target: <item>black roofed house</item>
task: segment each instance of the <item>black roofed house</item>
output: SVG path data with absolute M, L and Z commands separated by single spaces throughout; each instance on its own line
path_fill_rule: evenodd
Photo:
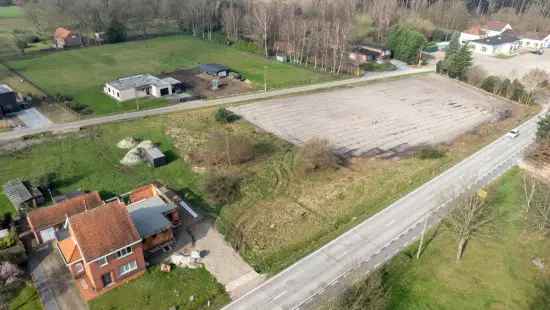
M 468 42 L 474 53 L 491 56 L 511 56 L 515 55 L 519 53 L 520 45 L 520 39 L 511 31 L 506 31 L 499 35 L 493 36 L 471 41 Z
M 19 105 L 17 102 L 17 95 L 8 85 L 4 84 L 0 84 L 0 117 L 5 116 L 5 115 L 19 111 Z
M 3 185 L 3 189 L 4 193 L 8 199 L 17 211 L 18 213 L 23 208 L 31 207 L 35 207 L 44 203 L 45 199 L 41 191 L 36 187 L 32 186 L 29 182 L 25 182 L 18 180 L 12 180 Z
M 217 77 L 221 77 L 221 78 L 229 76 L 230 69 L 227 67 L 223 65 L 219 64 L 201 64 L 200 67 L 200 71 L 209 75 Z

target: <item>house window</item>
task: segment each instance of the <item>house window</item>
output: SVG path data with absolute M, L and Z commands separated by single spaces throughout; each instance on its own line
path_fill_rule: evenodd
M 481 47 L 482 52 L 486 52 L 487 48 L 486 50 L 486 47 Z
M 128 263 L 119 267 L 119 276 L 122 276 L 133 271 L 137 269 L 137 263 L 136 261 L 132 261 Z
M 120 94 L 121 93 L 117 92 L 117 97 L 120 98 Z
M 82 272 L 83 272 L 84 268 L 82 263 L 80 262 L 74 265 L 76 266 L 74 268 L 76 273 L 79 274 Z
M 108 263 L 107 257 L 104 257 L 98 260 L 98 265 L 102 267 L 107 265 Z
M 121 250 L 120 250 L 116 253 L 118 258 L 122 258 L 131 255 L 133 252 L 131 247 L 127 247 Z

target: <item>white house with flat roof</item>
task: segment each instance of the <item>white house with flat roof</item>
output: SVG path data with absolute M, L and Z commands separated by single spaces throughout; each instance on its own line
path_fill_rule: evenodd
M 175 94 L 178 90 L 182 88 L 182 83 L 174 78 L 169 77 L 161 79 L 149 74 L 142 74 L 123 78 L 106 83 L 104 87 L 104 93 L 120 102 L 133 99 L 151 96 L 158 98 Z

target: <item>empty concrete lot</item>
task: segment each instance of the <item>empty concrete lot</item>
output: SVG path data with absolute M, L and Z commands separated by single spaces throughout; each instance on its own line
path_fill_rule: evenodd
M 487 95 L 476 90 L 435 74 L 431 74 L 395 80 L 379 82 L 365 86 L 265 101 L 231 108 L 232 111 L 242 116 L 255 125 L 292 143 L 299 145 L 312 138 L 327 138 L 340 152 L 358 156 L 377 151 L 387 151 L 398 148 L 446 142 L 487 121 L 494 119 L 501 109 L 505 109 L 508 103 Z
M 509 58 L 500 58 L 482 55 L 474 54 L 474 64 L 482 67 L 490 74 L 496 75 L 513 79 L 522 77 L 533 69 L 541 69 L 550 72 L 550 49 L 546 49 L 544 55 L 539 55 L 528 53 Z

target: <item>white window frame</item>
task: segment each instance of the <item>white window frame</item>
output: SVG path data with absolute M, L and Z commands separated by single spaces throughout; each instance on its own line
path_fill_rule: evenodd
M 97 264 L 101 267 L 103 267 L 109 264 L 107 257 L 104 257 L 100 258 L 97 262 Z
M 133 254 L 133 249 L 130 245 L 129 247 L 124 248 L 118 251 L 117 252 L 117 258 L 120 259 L 128 256 L 132 254 Z
M 126 264 L 120 266 L 118 272 L 119 270 L 119 277 L 127 274 L 136 270 L 137 270 L 138 266 L 137 265 L 137 261 L 133 260 L 134 261 L 131 261 Z

